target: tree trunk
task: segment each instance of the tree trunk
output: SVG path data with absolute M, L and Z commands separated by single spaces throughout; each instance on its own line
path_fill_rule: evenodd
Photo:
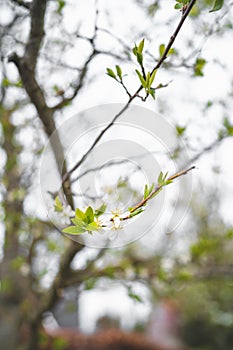
M 0 311 L 1 326 L 0 327 L 0 338 L 1 350 L 19 350 L 24 349 L 20 346 L 21 340 L 20 327 L 18 313 L 19 313 L 17 307 L 16 307 L 9 303 L 6 303 L 3 298 L 1 298 Z
M 37 296 L 32 289 L 32 283 L 28 261 L 28 252 L 24 249 L 20 248 L 19 240 L 20 234 L 26 219 L 23 214 L 24 212 L 23 208 L 24 192 L 21 183 L 22 174 L 18 163 L 18 159 L 22 148 L 16 143 L 15 138 L 16 132 L 15 127 L 11 122 L 11 115 L 15 108 L 11 110 L 2 109 L 1 123 L 4 136 L 4 141 L 2 145 L 6 155 L 7 159 L 5 167 L 5 171 L 2 178 L 5 189 L 2 204 L 5 214 L 4 220 L 5 228 L 4 257 L 1 264 L 0 305 L 0 346 L 1 350 L 22 350 L 27 349 L 30 337 L 30 322 L 35 318 L 36 308 L 38 304 Z M 24 272 L 22 268 L 23 264 L 28 271 Z

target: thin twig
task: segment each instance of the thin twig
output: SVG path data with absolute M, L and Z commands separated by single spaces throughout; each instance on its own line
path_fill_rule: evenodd
M 75 170 L 83 163 L 99 141 L 106 132 L 107 130 L 111 128 L 119 117 L 127 110 L 129 106 L 131 101 L 129 100 L 127 104 L 117 113 L 113 119 L 99 134 L 94 141 L 91 146 L 78 162 L 66 173 L 64 175 L 62 181 L 63 184 Z
M 122 164 L 129 163 L 134 159 L 138 160 L 139 159 L 144 158 L 150 155 L 157 154 L 161 154 L 165 155 L 169 153 L 168 152 L 156 151 L 150 151 L 152 152 L 147 152 L 137 155 L 131 156 L 127 159 L 113 160 L 103 164 L 95 167 L 89 168 L 81 173 L 76 177 L 75 178 L 70 180 L 70 182 L 71 184 L 79 180 L 83 177 L 87 175 L 92 172 L 99 171 L 103 169 L 108 168 L 114 166 L 118 166 Z M 141 168 L 138 164 L 137 168 L 139 169 Z
M 117 80 L 122 86 L 129 97 L 130 99 L 132 95 L 131 94 L 128 89 L 125 85 L 123 81 L 123 79 L 122 79 L 119 81 Z
M 131 218 L 131 214 L 135 212 L 138 209 L 142 207 L 156 194 L 165 186 L 158 184 L 157 184 L 156 188 L 145 198 L 131 209 L 130 212 L 130 214 L 123 218 L 122 219 L 122 220 L 126 220 Z M 185 170 L 179 172 L 173 175 L 166 179 L 166 181 L 172 181 L 177 178 L 187 174 L 190 171 L 196 168 L 193 166 Z
M 85 78 L 87 73 L 88 67 L 90 63 L 94 58 L 97 54 L 97 53 L 95 49 L 93 49 L 93 50 L 89 57 L 85 62 L 79 76 L 78 83 L 74 89 L 74 90 L 71 96 L 69 97 L 64 97 L 59 103 L 52 107 L 52 110 L 55 111 L 61 109 L 69 103 L 76 97 L 78 93 L 81 89 L 83 87 L 84 81 Z

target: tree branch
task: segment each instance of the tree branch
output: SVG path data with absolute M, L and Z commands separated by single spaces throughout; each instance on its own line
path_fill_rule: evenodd
M 34 0 L 32 4 L 31 11 L 31 28 L 29 38 L 27 42 L 24 55 L 24 59 L 28 66 L 33 72 L 35 69 L 38 57 L 41 44 L 42 41 L 45 33 L 44 32 L 44 18 L 46 9 L 47 1 L 48 0 Z
M 79 285 L 81 284 L 89 278 L 92 277 L 96 277 L 95 273 L 95 264 L 98 260 L 102 258 L 106 251 L 106 246 L 105 248 L 101 248 L 95 257 L 87 262 L 87 266 L 86 266 L 85 270 L 70 271 L 70 272 L 63 281 L 63 288 L 65 288 L 72 285 Z M 101 277 L 101 274 L 98 274 L 99 277 Z
M 97 54 L 97 53 L 94 48 L 93 51 L 90 55 L 88 59 L 86 61 L 82 69 L 81 70 L 78 81 L 78 83 L 74 89 L 74 90 L 71 96 L 66 98 L 63 98 L 61 102 L 60 102 L 51 109 L 54 111 L 60 109 L 72 101 L 77 95 L 83 86 L 84 80 L 85 79 L 89 63 L 90 63 Z
M 53 135 L 51 139 L 51 144 L 55 159 L 59 170 L 61 170 L 61 177 L 62 175 L 62 170 L 66 173 L 66 167 L 64 153 L 59 135 L 56 129 L 56 125 L 54 120 L 53 109 L 48 107 L 45 98 L 44 93 L 38 83 L 35 74 L 35 70 L 40 48 L 44 35 L 44 18 L 47 0 L 34 0 L 32 4 L 31 15 L 31 29 L 30 34 L 23 57 L 20 57 L 15 53 L 9 57 L 9 61 L 14 63 L 18 69 L 20 75 L 25 89 L 37 111 L 44 128 L 46 134 L 49 138 Z M 83 246 L 71 240 L 67 241 L 67 247 L 61 259 L 59 271 L 49 292 L 42 301 L 42 305 L 38 307 L 34 321 L 32 325 L 35 329 L 39 322 L 43 312 L 50 309 L 59 297 L 58 291 L 70 268 L 70 264 L 77 252 L 82 250 Z M 69 192 L 69 186 L 63 187 L 69 204 L 73 207 L 73 199 Z M 66 185 L 69 184 L 68 178 Z
M 129 101 L 120 111 L 120 112 L 116 114 L 112 121 L 101 131 L 94 141 L 91 146 L 78 162 L 67 172 L 64 175 L 62 181 L 63 183 L 67 181 L 67 180 L 70 176 L 85 160 L 92 151 L 96 145 L 102 137 L 106 132 L 108 130 L 112 127 L 118 118 L 127 110 L 129 106 L 131 101 Z
M 126 105 L 116 114 L 112 120 L 99 134 L 93 142 L 89 149 L 86 152 L 82 157 L 68 172 L 64 174 L 62 181 L 64 183 L 70 176 L 86 159 L 92 151 L 96 145 L 104 135 L 115 123 L 123 113 L 127 110 L 129 106 L 135 98 L 136 98 L 143 87 L 141 85 L 137 90 L 129 99 Z M 174 42 L 184 23 L 186 19 L 194 5 L 196 1 L 197 0 L 192 0 L 183 14 L 179 23 L 168 43 L 163 54 L 160 59 L 156 65 L 153 69 L 151 73 L 152 74 L 156 69 L 160 68 L 160 67 L 167 57 L 167 55 Z
M 131 218 L 131 214 L 135 212 L 138 209 L 142 207 L 154 196 L 159 193 L 164 186 L 164 185 L 157 184 L 156 188 L 145 198 L 131 209 L 130 212 L 130 214 L 123 218 L 121 219 L 123 220 L 127 220 Z M 166 179 L 167 182 L 172 181 L 177 178 L 187 174 L 190 171 L 196 168 L 193 166 L 185 170 L 179 172 L 173 175 Z
M 31 2 L 29 2 L 21 0 L 11 0 L 11 1 L 19 6 L 23 7 L 28 10 L 30 10 L 31 6 Z
M 185 166 L 189 166 L 191 164 L 195 162 L 200 158 L 206 153 L 211 151 L 216 147 L 225 139 L 228 137 L 231 137 L 228 135 L 224 135 L 223 137 L 219 138 L 218 138 L 210 144 L 209 145 L 205 147 L 199 152 L 188 161 L 185 165 Z
M 51 146 L 55 157 L 58 169 L 62 177 L 62 171 L 66 172 L 66 165 L 63 148 L 56 126 L 53 116 L 54 111 L 50 108 L 47 105 L 44 94 L 36 79 L 35 70 L 40 48 L 44 35 L 44 18 L 47 0 L 34 0 L 32 4 L 31 13 L 31 28 L 29 38 L 25 50 L 24 57 L 19 57 L 15 52 L 10 56 L 8 60 L 14 63 L 18 69 L 20 75 L 25 89 L 37 111 L 46 133 L 51 142 Z M 66 185 L 63 189 L 69 204 L 73 207 L 73 200 L 70 194 L 70 184 L 68 180 Z

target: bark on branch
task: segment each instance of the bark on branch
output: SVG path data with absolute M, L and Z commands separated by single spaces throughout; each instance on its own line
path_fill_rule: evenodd
M 47 0 L 34 0 L 32 4 L 31 11 L 31 28 L 29 38 L 25 49 L 24 60 L 27 61 L 28 68 L 29 66 L 32 71 L 35 69 L 38 57 L 41 44 L 42 41 L 44 36 L 44 20 L 47 2 Z

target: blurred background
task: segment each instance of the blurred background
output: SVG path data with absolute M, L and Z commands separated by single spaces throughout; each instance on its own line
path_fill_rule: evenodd
M 141 137 L 131 129 L 124 131 L 128 116 L 122 113 L 120 128 L 111 127 L 101 142 L 117 139 L 114 152 L 120 143 L 132 137 L 147 151 L 138 155 L 143 159 L 154 151 L 153 158 L 162 169 L 171 173 L 187 164 L 196 166 L 184 191 L 181 182 L 177 181 L 180 193 L 191 193 L 191 198 L 176 201 L 175 183 L 164 190 L 162 219 L 155 224 L 143 235 L 139 224 L 146 218 L 138 215 L 133 227 L 137 240 L 111 249 L 103 249 L 96 232 L 75 242 L 57 230 L 52 221 L 54 193 L 49 193 L 51 203 L 41 195 L 41 162 L 48 140 L 55 130 L 59 130 L 51 147 L 53 159 L 46 170 L 44 180 L 51 173 L 58 179 L 62 177 L 57 168 L 65 158 L 64 170 L 71 169 L 92 144 L 101 127 L 102 118 L 96 134 L 88 133 L 93 125 L 86 110 L 106 105 L 127 103 L 128 97 L 124 87 L 106 74 L 106 67 L 121 66 L 126 88 L 133 94 L 141 84 L 134 69 L 140 69 L 131 49 L 145 37 L 143 61 L 147 71 L 152 71 L 183 14 L 173 6 L 180 1 L 169 0 L 89 1 L 60 0 L 40 1 L 0 0 L 0 177 L 0 244 L 1 278 L 0 339 L 3 349 L 36 349 L 42 338 L 41 328 L 49 332 L 63 327 L 87 334 L 110 328 L 119 328 L 125 331 L 136 331 L 170 349 L 177 349 L 183 344 L 190 348 L 202 350 L 233 349 L 233 193 L 232 176 L 233 124 L 232 109 L 233 80 L 232 59 L 233 2 L 226 2 L 220 11 L 210 13 L 214 1 L 209 0 L 197 1 L 182 28 L 168 57 L 156 74 L 155 87 L 155 100 L 150 97 L 145 102 L 138 98 L 133 101 L 135 108 L 144 108 L 160 117 L 173 131 L 174 143 L 167 151 L 147 146 L 149 131 Z M 72 179 L 67 199 L 71 207 L 85 209 L 91 202 L 96 209 L 104 200 L 110 211 L 128 205 L 129 197 L 134 205 L 141 200 L 145 183 L 150 177 L 137 169 L 137 155 L 133 154 L 130 164 L 121 163 L 96 169 L 99 158 L 98 152 L 89 155 Z M 167 221 L 171 210 L 183 219 L 169 231 Z M 74 150 L 70 151 L 68 140 L 73 130 L 78 135 L 89 135 L 78 140 Z M 156 197 L 150 205 L 152 216 L 159 207 Z M 74 178 L 85 172 L 92 178 L 82 176 L 81 185 Z M 63 220 L 66 212 L 53 220 Z M 108 236 L 105 242 L 114 241 L 114 237 Z M 113 113 L 104 122 L 111 123 Z

